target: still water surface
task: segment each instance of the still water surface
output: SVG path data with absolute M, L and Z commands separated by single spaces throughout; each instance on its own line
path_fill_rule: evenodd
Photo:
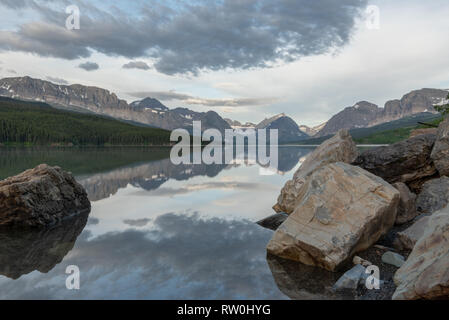
M 238 162 L 228 165 L 174 165 L 169 161 L 169 149 L 141 148 L 128 148 L 40 149 L 0 148 L 0 180 L 41 163 L 60 166 L 71 172 L 86 189 L 93 205 L 89 217 L 80 217 L 48 230 L 28 232 L 0 232 L 0 299 L 284 299 L 294 297 L 290 284 L 285 284 L 285 270 L 279 270 L 280 263 L 267 261 L 265 248 L 273 232 L 262 228 L 254 222 L 274 213 L 271 208 L 285 182 L 290 179 L 302 160 L 313 149 L 300 147 L 279 147 L 279 167 L 270 169 L 275 174 L 261 175 L 268 171 L 256 164 Z M 65 269 L 70 265 L 80 267 L 81 290 L 67 290 Z

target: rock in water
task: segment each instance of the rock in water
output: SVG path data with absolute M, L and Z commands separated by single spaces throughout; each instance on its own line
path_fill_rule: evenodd
M 357 253 L 368 248 L 373 244 L 393 226 L 396 219 L 397 209 L 399 202 L 399 191 L 380 178 L 360 168 L 342 162 L 338 162 L 318 169 L 307 179 L 298 196 L 296 208 L 274 234 L 267 247 L 268 252 L 281 257 L 301 262 L 308 265 L 318 266 L 331 271 L 337 270 L 340 265 Z
M 421 193 L 417 196 L 416 204 L 417 210 L 422 213 L 430 214 L 443 208 L 449 203 L 449 177 L 442 177 L 442 178 L 430 180 L 423 185 Z
M 431 299 L 449 298 L 449 206 L 431 215 L 423 236 L 419 239 L 405 263 L 395 274 L 394 279 L 397 288 L 392 299 L 400 300 Z
M 394 241 L 394 245 L 396 249 L 401 250 L 412 250 L 417 242 L 423 235 L 428 223 L 430 216 L 421 216 L 415 221 L 412 226 L 401 232 L 397 232 L 397 237 Z
M 412 193 L 409 189 L 404 183 L 399 182 L 392 185 L 400 192 L 400 202 L 399 206 L 396 220 L 396 224 L 400 225 L 412 220 L 418 215 L 415 204 L 416 198 L 416 194 Z
M 419 191 L 422 184 L 437 173 L 436 169 L 430 156 L 433 147 L 437 136 L 430 134 L 426 134 L 414 137 L 404 141 L 399 142 L 389 146 L 376 148 L 365 151 L 355 160 L 353 164 L 361 167 L 382 178 L 390 183 L 401 182 L 407 184 L 414 192 Z
M 356 146 L 349 133 L 348 130 L 342 129 L 333 137 L 324 142 L 308 156 L 301 166 L 295 173 L 293 179 L 288 181 L 283 188 L 278 198 L 278 203 L 272 208 L 277 212 L 285 212 L 289 214 L 294 210 L 299 192 L 305 181 L 314 171 L 328 164 L 336 162 L 343 162 L 350 163 L 357 157 L 358 153 Z
M 431 154 L 431 158 L 434 162 L 437 169 L 440 175 L 449 176 L 449 118 L 446 118 L 439 126 L 436 140 L 435 145 L 433 149 Z
M 287 219 L 288 215 L 285 213 L 281 212 L 270 216 L 261 220 L 257 222 L 257 224 L 263 227 L 268 229 L 275 230 Z
M 28 170 L 16 176 L 0 181 L 0 226 L 29 226 L 33 227 L 49 225 L 77 213 L 89 211 L 91 206 L 86 193 L 82 186 L 76 182 L 72 175 L 64 171 L 58 167 L 53 167 L 43 164 L 33 169 Z

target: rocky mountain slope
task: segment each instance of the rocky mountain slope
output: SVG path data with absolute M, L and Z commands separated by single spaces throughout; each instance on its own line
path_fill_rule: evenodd
M 432 105 L 442 104 L 447 103 L 446 99 L 448 92 L 447 90 L 431 89 L 423 89 L 413 91 L 405 95 L 399 100 L 392 100 L 387 102 L 383 109 L 376 105 L 366 101 L 357 102 L 353 107 L 348 107 L 331 118 L 320 132 L 315 136 L 320 137 L 332 134 L 343 128 L 347 129 L 360 128 L 364 128 L 391 121 L 403 118 L 417 113 L 430 112 L 436 113 Z
M 77 84 L 71 85 L 58 85 L 47 81 L 25 77 L 18 77 L 14 78 L 5 78 L 0 80 L 0 96 L 4 96 L 18 99 L 45 102 L 58 108 L 104 115 L 123 120 L 130 121 L 147 125 L 169 130 L 180 128 L 191 130 L 193 120 L 202 120 L 202 129 L 215 128 L 222 131 L 231 127 L 216 112 L 210 111 L 205 113 L 195 112 L 185 108 L 179 108 L 171 110 L 155 99 L 148 98 L 128 104 L 125 100 L 121 100 L 113 93 L 101 88 L 81 85 Z

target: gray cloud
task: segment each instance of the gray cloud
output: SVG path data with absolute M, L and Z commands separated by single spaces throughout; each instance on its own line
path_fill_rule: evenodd
M 56 77 L 48 76 L 47 75 L 46 79 L 51 82 L 64 85 L 68 85 L 70 83 L 64 79 Z
M 129 69 L 134 69 L 149 70 L 150 68 L 147 63 L 146 63 L 142 61 L 132 61 L 128 63 L 123 65 L 122 68 Z
M 13 74 L 17 74 L 17 72 L 15 70 L 11 69 L 7 69 L 6 71 Z
M 148 224 L 148 223 L 152 220 L 148 218 L 144 218 L 142 219 L 127 219 L 123 221 L 126 224 L 130 226 L 137 227 L 142 227 Z
M 134 92 L 128 93 L 137 98 L 144 99 L 142 98 L 151 97 L 165 102 L 174 100 L 181 101 L 186 104 L 193 105 L 201 105 L 211 107 L 231 107 L 250 106 L 267 105 L 277 101 L 279 99 L 270 97 L 262 98 L 246 98 L 214 99 L 202 98 L 189 95 L 188 94 L 178 93 L 174 91 L 161 91 L 157 92 L 149 91 L 142 92 Z
M 118 55 L 130 58 L 149 57 L 155 60 L 154 66 L 159 72 L 171 75 L 176 74 L 197 74 L 200 70 L 245 69 L 263 67 L 269 67 L 275 64 L 293 61 L 305 56 L 320 54 L 336 50 L 349 42 L 360 10 L 366 6 L 367 0 L 296 0 L 281 0 L 274 2 L 270 0 L 200 0 L 171 7 L 164 4 L 154 3 L 142 6 L 139 16 L 133 16 L 115 7 L 111 12 L 103 11 L 88 3 L 74 1 L 81 8 L 81 29 L 69 31 L 65 27 L 66 13 L 62 10 L 57 10 L 43 2 L 26 1 L 34 5 L 30 6 L 43 17 L 42 21 L 32 22 L 19 26 L 16 30 L 0 31 L 0 47 L 7 50 L 32 52 L 44 56 L 51 56 L 69 59 L 85 58 L 90 56 L 93 50 L 109 55 Z M 8 0 L 6 4 L 15 9 L 21 5 Z
M 99 65 L 97 63 L 91 62 L 84 62 L 86 63 L 81 63 L 78 67 L 87 71 L 93 71 L 99 69 Z

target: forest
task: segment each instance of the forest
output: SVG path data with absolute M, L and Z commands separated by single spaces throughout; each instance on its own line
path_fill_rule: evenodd
M 132 145 L 147 146 L 156 146 L 169 145 L 170 132 L 162 129 L 134 125 L 109 118 L 91 114 L 85 114 L 56 109 L 45 103 L 22 101 L 8 98 L 0 97 L 0 145 L 66 145 L 83 146 L 88 145 L 105 146 L 109 145 L 120 146 Z

